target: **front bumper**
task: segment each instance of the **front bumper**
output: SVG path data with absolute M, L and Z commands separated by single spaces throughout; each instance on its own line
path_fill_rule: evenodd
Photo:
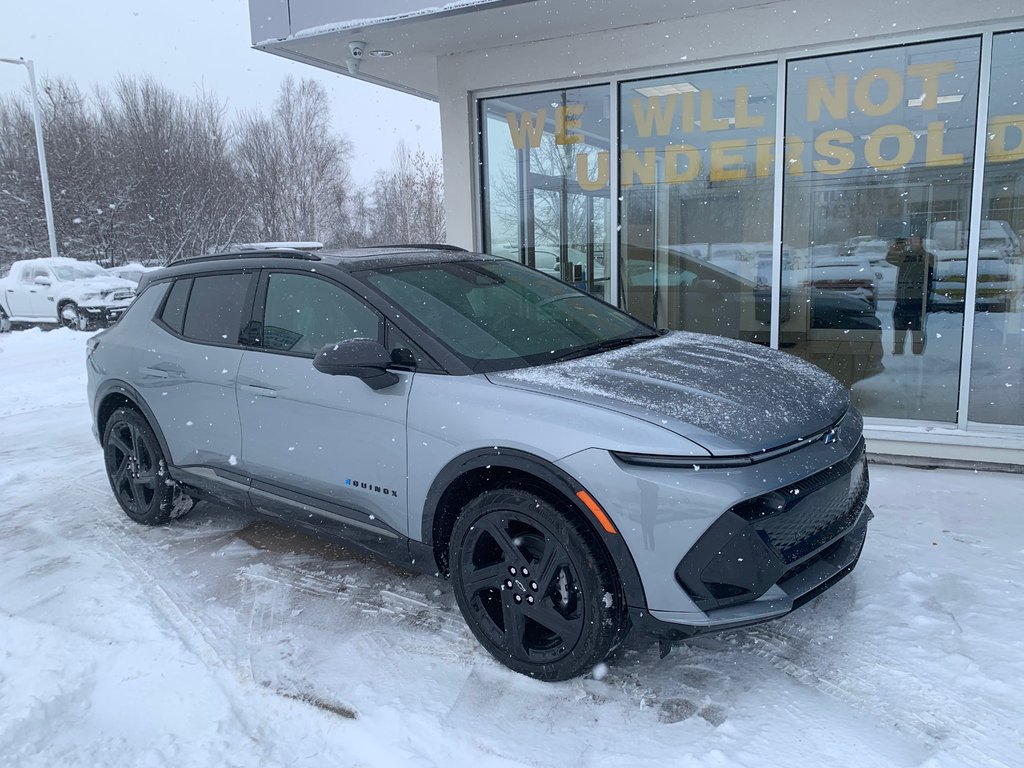
M 108 326 L 114 324 L 127 310 L 132 301 L 128 300 L 123 302 L 119 302 L 115 304 L 91 305 L 82 305 L 78 308 L 89 320 L 91 325 L 98 326 Z
M 853 408 L 839 425 L 839 439 L 827 444 L 820 439 L 797 450 L 747 466 L 726 468 L 701 467 L 697 458 L 692 466 L 660 467 L 630 465 L 614 459 L 608 452 L 592 449 L 563 459 L 559 464 L 579 479 L 612 519 L 630 555 L 634 566 L 642 584 L 642 595 L 626 595 L 634 622 L 661 636 L 686 636 L 764 621 L 790 612 L 852 571 L 862 549 L 871 512 L 866 505 L 868 486 L 860 416 Z

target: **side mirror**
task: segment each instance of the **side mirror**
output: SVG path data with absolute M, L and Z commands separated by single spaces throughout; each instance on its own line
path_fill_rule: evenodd
M 391 386 L 400 380 L 398 375 L 387 370 L 392 361 L 385 347 L 376 341 L 364 338 L 358 338 L 329 344 L 321 348 L 314 358 L 313 365 L 316 370 L 329 375 L 342 375 L 353 376 L 362 380 L 375 391 Z
M 50 286 L 51 282 L 49 278 L 44 276 L 39 275 L 35 277 L 33 281 L 35 285 L 44 286 Z

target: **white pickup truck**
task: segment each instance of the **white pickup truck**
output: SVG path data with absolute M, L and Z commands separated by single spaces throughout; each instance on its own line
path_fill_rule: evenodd
M 0 330 L 8 330 L 12 323 L 58 323 L 75 330 L 86 330 L 116 321 L 132 302 L 135 295 L 135 283 L 113 276 L 98 265 L 69 258 L 43 258 L 17 261 L 13 263 L 7 276 L 0 279 Z

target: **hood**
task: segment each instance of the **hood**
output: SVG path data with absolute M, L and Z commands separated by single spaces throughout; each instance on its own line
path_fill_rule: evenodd
M 128 290 L 134 293 L 137 286 L 134 282 L 114 276 L 100 277 L 80 279 L 65 283 L 72 290 L 79 294 L 94 293 L 105 295 L 115 292 L 119 293 Z
M 492 383 L 565 397 L 616 410 L 663 427 L 697 443 L 716 456 L 754 453 L 785 445 L 819 432 L 838 421 L 849 407 L 849 392 L 836 380 L 813 365 L 791 355 L 744 342 L 707 335 L 675 331 L 663 337 L 605 353 L 554 364 L 489 374 Z

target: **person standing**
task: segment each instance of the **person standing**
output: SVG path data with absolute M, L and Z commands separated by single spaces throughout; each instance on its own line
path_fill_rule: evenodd
M 898 268 L 893 316 L 894 342 L 893 354 L 903 354 L 907 334 L 911 334 L 913 354 L 923 354 L 926 342 L 926 319 L 933 267 L 933 258 L 924 248 L 922 238 L 916 234 L 908 238 L 896 238 L 888 248 L 886 260 Z

